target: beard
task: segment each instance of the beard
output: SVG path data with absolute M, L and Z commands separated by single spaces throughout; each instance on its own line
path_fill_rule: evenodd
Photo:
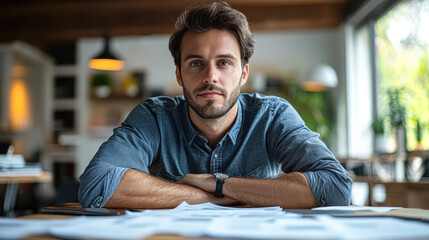
M 195 90 L 191 94 L 187 89 L 183 83 L 183 91 L 185 98 L 189 105 L 195 112 L 199 116 L 203 119 L 215 119 L 220 118 L 226 115 L 237 102 L 240 94 L 240 81 L 236 88 L 232 90 L 230 94 L 224 89 L 216 86 L 212 84 L 206 85 L 200 88 Z M 222 106 L 218 107 L 214 106 L 215 101 L 210 99 L 204 104 L 199 105 L 195 100 L 198 93 L 207 90 L 215 90 L 221 92 L 223 97 L 225 98 L 225 102 Z

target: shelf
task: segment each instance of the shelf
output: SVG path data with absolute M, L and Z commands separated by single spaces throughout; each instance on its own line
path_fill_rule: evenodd
M 76 150 L 75 146 L 64 146 L 57 144 L 47 144 L 44 149 L 44 152 L 46 156 L 53 157 L 70 158 L 74 158 L 76 154 Z
M 91 95 L 91 100 L 96 101 L 108 101 L 112 100 L 127 101 L 142 101 L 145 99 L 142 97 L 130 97 L 122 95 L 114 95 L 109 97 L 103 98 L 99 98 L 92 96 Z
M 77 128 L 76 122 L 79 112 L 78 105 L 78 101 L 76 93 L 77 87 L 77 81 L 76 77 L 77 73 L 76 69 L 77 69 L 76 65 L 69 64 L 67 65 L 59 65 L 55 66 L 54 70 L 54 74 L 52 108 L 52 119 L 53 127 L 51 128 L 52 138 L 53 143 L 59 142 L 58 137 L 63 134 L 71 133 L 75 133 Z
M 57 65 L 56 68 L 55 66 L 54 75 L 59 77 L 74 76 L 76 75 L 76 66 L 74 65 Z
M 76 99 L 70 98 L 68 99 L 58 99 L 54 100 L 54 106 L 55 110 L 75 110 L 76 108 Z
M 429 160 L 429 150 L 415 150 L 408 152 L 408 153 L 410 157 L 419 157 L 428 158 Z

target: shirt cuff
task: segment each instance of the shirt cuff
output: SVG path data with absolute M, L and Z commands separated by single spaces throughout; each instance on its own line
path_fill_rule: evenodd
M 122 178 L 125 173 L 129 168 L 122 168 L 118 167 L 113 169 L 109 170 L 102 180 L 102 184 L 99 185 L 103 187 L 103 188 L 100 196 L 95 197 L 90 206 L 94 208 L 94 207 L 99 208 L 104 206 L 115 192 Z

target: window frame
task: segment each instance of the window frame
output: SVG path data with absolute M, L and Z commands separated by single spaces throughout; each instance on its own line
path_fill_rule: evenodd
M 369 38 L 369 44 L 368 48 L 369 54 L 369 61 L 370 79 L 371 89 L 369 93 L 371 98 L 370 114 L 371 119 L 374 119 L 378 111 L 378 101 L 377 96 L 379 89 L 379 84 L 377 62 L 377 55 L 375 41 L 375 22 L 402 1 L 400 0 L 381 0 L 377 1 L 366 1 L 356 9 L 350 12 L 346 19 L 344 26 L 345 30 L 346 59 L 347 99 L 347 157 L 364 158 L 374 153 L 375 145 L 375 136 L 371 133 L 370 135 L 363 137 L 366 139 L 355 139 L 352 133 L 352 129 L 356 129 L 352 121 L 353 113 L 349 112 L 354 110 L 353 101 L 351 98 L 353 94 L 349 94 L 353 85 L 358 77 L 358 73 L 361 71 L 357 65 L 358 60 L 355 52 L 358 47 L 358 32 L 365 27 L 368 28 Z M 359 144 L 359 140 L 361 143 L 369 141 L 371 146 L 370 149 L 365 149 L 359 154 L 354 150 L 355 144 Z M 365 129 L 361 126 L 359 131 L 365 131 Z M 367 131 L 369 131 L 369 125 Z

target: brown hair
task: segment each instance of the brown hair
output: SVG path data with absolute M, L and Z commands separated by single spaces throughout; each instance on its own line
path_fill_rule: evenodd
M 180 68 L 181 64 L 181 51 L 180 47 L 183 37 L 187 31 L 200 32 L 205 32 L 212 29 L 224 29 L 232 32 L 236 37 L 240 45 L 241 61 L 243 66 L 248 63 L 254 51 L 255 45 L 255 41 L 253 35 L 252 35 L 246 18 L 244 14 L 232 8 L 225 2 L 216 2 L 209 4 L 204 4 L 185 10 L 178 18 L 175 25 L 176 31 L 171 37 L 169 43 L 169 49 L 174 59 L 174 64 Z

